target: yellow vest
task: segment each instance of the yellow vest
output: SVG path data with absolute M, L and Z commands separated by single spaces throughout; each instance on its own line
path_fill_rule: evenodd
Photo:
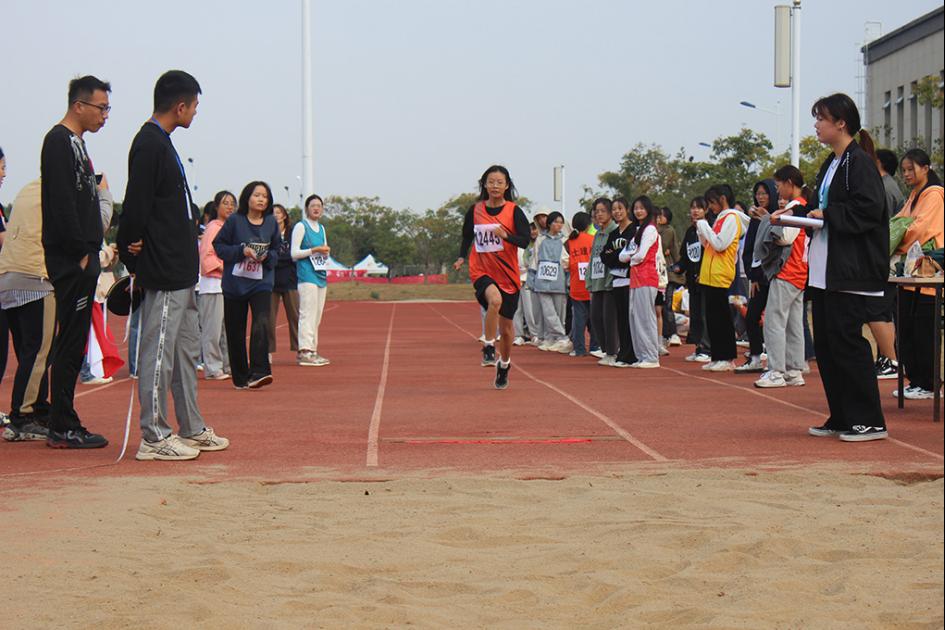
M 737 228 L 735 237 L 730 245 L 724 251 L 718 252 L 710 245 L 704 246 L 699 279 L 699 283 L 705 286 L 728 289 L 734 280 L 736 271 L 736 262 L 739 244 L 742 233 L 742 224 L 736 212 L 730 212 L 716 220 L 712 230 L 718 235 L 726 221 L 735 221 Z
M 0 255 L 0 273 L 16 272 L 31 276 L 48 279 L 45 263 L 42 241 L 42 217 L 40 180 L 36 179 L 28 184 L 19 192 L 14 201 L 12 217 L 8 223 L 4 242 Z

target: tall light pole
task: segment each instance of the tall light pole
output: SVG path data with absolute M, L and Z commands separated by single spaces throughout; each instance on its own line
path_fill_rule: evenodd
M 792 103 L 792 129 L 791 162 L 795 167 L 799 167 L 800 123 L 800 43 L 801 21 L 801 0 L 794 0 L 791 13 L 792 23 L 792 52 L 791 75 Z
M 303 140 L 302 153 L 302 188 L 310 193 L 314 191 L 314 152 L 312 94 L 312 54 L 311 31 L 311 0 L 302 0 L 302 98 L 302 136 Z
M 187 160 L 193 171 L 194 182 L 192 183 L 193 192 L 196 192 L 198 188 L 197 181 L 196 170 L 196 166 L 194 158 L 188 156 Z

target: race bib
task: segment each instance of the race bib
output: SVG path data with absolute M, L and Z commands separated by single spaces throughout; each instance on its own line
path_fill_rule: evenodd
M 261 262 L 244 258 L 242 261 L 233 268 L 233 275 L 253 280 L 261 280 L 263 276 L 263 268 Z
M 702 246 L 701 242 L 697 241 L 692 243 L 687 244 L 687 255 L 690 261 L 695 262 L 700 262 L 702 255 Z
M 578 275 L 581 282 L 585 282 L 587 269 L 589 262 L 578 262 Z
M 309 259 L 315 271 L 319 271 L 323 272 L 327 271 L 328 257 L 322 254 L 314 254 L 309 257 Z
M 493 253 L 503 251 L 504 245 L 502 239 L 495 235 L 494 230 L 501 226 L 498 224 L 477 224 L 474 226 L 475 248 L 477 253 Z
M 605 278 L 606 273 L 606 269 L 603 263 L 599 258 L 595 258 L 592 263 L 591 270 L 591 280 L 597 280 Z
M 558 280 L 559 275 L 560 263 L 549 261 L 540 261 L 538 265 L 537 277 L 541 280 L 553 282 Z

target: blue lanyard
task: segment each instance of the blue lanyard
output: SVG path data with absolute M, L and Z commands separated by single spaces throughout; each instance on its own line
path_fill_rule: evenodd
M 192 212 L 193 201 L 192 200 L 184 168 L 178 154 L 173 146 L 173 143 L 171 143 L 173 153 L 176 160 L 184 183 L 185 193 L 185 200 L 187 207 L 187 215 L 189 220 L 193 221 L 194 218 Z M 152 116 L 149 121 L 159 128 L 168 138 L 170 141 L 170 134 L 166 132 L 157 120 Z

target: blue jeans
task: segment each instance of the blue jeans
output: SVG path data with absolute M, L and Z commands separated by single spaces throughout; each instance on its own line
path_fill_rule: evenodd
M 583 355 L 587 353 L 585 342 L 585 331 L 588 326 L 590 303 L 589 301 L 584 301 L 572 300 L 572 319 L 571 334 L 573 349 L 576 355 Z M 592 332 L 591 341 L 591 347 L 596 346 L 595 340 Z

